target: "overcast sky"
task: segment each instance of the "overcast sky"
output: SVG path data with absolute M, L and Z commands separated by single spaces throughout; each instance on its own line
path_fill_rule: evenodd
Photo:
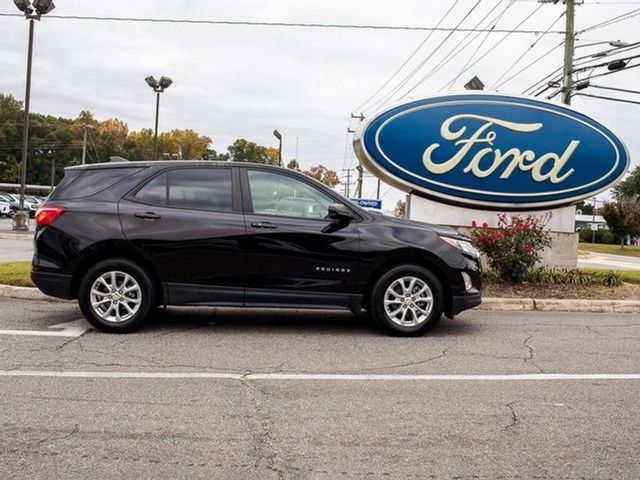
M 91 110 L 100 121 L 114 116 L 128 123 L 130 129 L 153 128 L 155 97 L 143 79 L 150 74 L 171 76 L 175 83 L 162 97 L 160 129 L 191 128 L 212 138 L 215 150 L 222 151 L 239 136 L 264 144 L 277 146 L 271 132 L 276 128 L 284 135 L 284 159 L 294 158 L 298 139 L 298 157 L 303 168 L 321 163 L 340 172 L 345 164 L 345 142 L 350 113 L 379 88 L 429 34 L 423 31 L 299 28 L 106 22 L 45 18 L 36 26 L 32 98 L 32 111 L 73 118 L 82 110 Z M 55 15 L 88 15 L 118 17 L 137 17 L 418 26 L 435 26 L 454 1 L 428 0 L 352 0 L 348 1 L 252 0 L 56 0 Z M 461 32 L 453 34 L 434 54 L 435 47 L 449 34 L 436 31 L 388 87 L 393 87 L 431 54 L 423 68 L 392 99 L 397 100 L 444 59 L 450 61 L 412 91 L 411 98 L 434 94 L 455 78 L 477 49 L 474 60 L 492 51 L 460 77 L 452 90 L 458 90 L 475 74 L 490 88 L 523 52 L 529 51 L 505 79 L 561 42 L 562 35 L 513 34 L 491 49 L 505 34 L 473 36 Z M 0 17 L 0 91 L 23 99 L 28 25 L 21 17 Z M 640 147 L 640 106 L 579 97 L 574 99 L 574 106 L 604 123 L 626 141 L 636 166 Z M 564 5 L 541 5 L 534 0 L 518 0 L 504 14 L 495 28 L 513 28 L 540 7 L 520 28 L 545 31 L 563 11 Z M 577 31 L 640 7 L 640 0 L 587 0 L 575 10 Z M 499 87 L 504 93 L 519 93 L 562 65 L 563 52 L 560 46 L 526 71 Z M 580 35 L 577 45 L 610 40 L 640 41 L 640 16 Z M 511 0 L 482 0 L 461 26 L 473 27 L 495 7 L 484 23 L 498 15 Z M 639 90 L 640 68 L 601 78 L 597 84 Z M 441 25 L 455 27 L 478 1 L 460 0 Z M 640 100 L 640 96 L 592 89 L 588 92 Z M 0 0 L 0 13 L 17 13 L 12 0 Z M 386 209 L 401 195 L 384 187 Z M 577 57 L 601 50 L 607 45 L 577 48 Z M 363 197 L 375 195 L 375 181 L 368 179 Z M 346 166 L 355 166 L 350 145 L 346 157 Z M 452 49 L 474 40 L 456 56 Z M 564 18 L 551 29 L 564 30 Z

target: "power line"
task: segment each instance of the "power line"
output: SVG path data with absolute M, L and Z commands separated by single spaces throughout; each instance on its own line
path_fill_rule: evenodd
M 640 101 L 636 101 L 618 98 L 614 97 L 610 97 L 597 95 L 581 93 L 577 93 L 572 96 L 581 96 L 599 99 L 603 99 L 613 101 L 624 103 L 636 104 L 640 105 Z
M 624 46 L 616 47 L 599 52 L 595 54 L 588 54 L 576 58 L 574 62 L 574 68 L 584 65 L 590 62 L 595 58 L 599 58 L 601 55 L 606 56 L 610 54 L 617 55 L 624 52 L 638 48 L 640 48 L 640 42 L 634 42 Z M 527 94 L 528 92 L 532 92 L 543 84 L 562 71 L 562 67 L 559 67 L 541 79 L 537 81 L 520 93 Z M 549 86 L 545 86 L 543 90 L 544 91 L 548 90 Z M 539 92 L 534 96 L 538 96 L 541 92 Z M 607 44 L 611 42 L 603 42 Z
M 540 34 L 541 30 L 530 30 L 504 29 L 494 30 L 452 27 L 439 27 L 395 25 L 349 24 L 321 23 L 291 22 L 245 21 L 184 19 L 164 18 L 122 17 L 110 17 L 67 15 L 47 15 L 47 19 L 54 19 L 88 21 L 130 22 L 141 23 L 181 24 L 200 25 L 237 26 L 291 28 L 318 28 L 341 29 L 376 30 L 428 31 L 457 32 L 471 32 L 475 31 L 497 33 Z M 25 17 L 21 14 L 16 14 L 0 13 L 0 17 Z M 548 33 L 564 34 L 564 31 L 554 31 Z
M 468 41 L 465 41 L 475 32 L 469 32 L 446 54 L 445 54 L 435 67 L 429 71 L 421 81 L 423 83 L 430 78 L 442 68 L 454 59 L 468 47 L 482 32 L 476 32 L 472 39 Z M 504 0 L 499 0 L 489 11 L 476 25 L 478 27 L 494 12 L 503 1 Z M 495 22 L 495 18 L 487 22 L 487 26 Z M 404 96 L 408 95 L 414 89 L 410 89 Z
M 484 37 L 480 42 L 469 58 L 467 60 L 458 74 L 453 79 L 448 85 L 451 85 L 457 81 L 460 76 L 465 70 L 468 66 L 470 62 L 474 59 L 478 52 L 484 45 L 484 44 L 489 37 L 489 35 L 487 32 Z M 493 25 L 491 28 L 494 29 L 507 11 L 510 7 L 514 5 L 515 0 L 511 0 L 509 4 L 505 8 L 494 20 Z M 441 91 L 444 88 L 440 88 Z M 476 37 L 475 36 L 474 41 Z
M 503 37 L 493 44 L 485 53 L 472 63 L 466 66 L 460 71 L 458 75 L 447 84 L 441 88 L 441 90 L 444 88 L 451 88 L 460 76 L 478 63 L 482 60 L 498 46 L 506 40 L 512 33 L 506 33 Z M 520 22 L 518 24 L 515 28 L 517 29 L 526 22 L 540 10 L 545 4 L 541 4 L 533 11 Z M 514 2 L 508 6 L 512 6 L 515 2 Z M 473 54 L 477 53 L 478 50 Z
M 408 75 L 389 93 L 385 97 L 375 104 L 375 107 L 379 105 L 383 106 L 390 101 L 393 96 L 398 92 L 410 81 L 412 77 L 416 75 L 447 41 L 452 36 L 455 31 L 463 31 L 460 27 L 464 21 L 468 18 L 481 2 L 483 0 L 477 0 L 475 4 L 471 8 L 458 23 L 454 29 L 450 31 L 448 35 L 433 49 L 429 55 L 418 64 L 409 75 Z
M 604 86 L 598 85 L 594 85 L 590 84 L 589 87 L 591 88 L 595 88 L 621 92 L 628 93 L 636 94 L 640 94 L 640 91 L 621 88 Z
M 586 28 L 580 31 L 579 34 L 586 32 L 591 31 L 608 26 L 623 21 L 627 20 L 640 14 L 640 8 L 637 8 L 623 14 L 616 16 L 604 21 Z
M 548 50 L 514 74 L 509 77 L 495 88 L 498 88 L 518 76 L 525 71 L 549 55 L 558 48 L 564 45 L 565 41 L 563 41 Z M 562 70 L 562 68 L 559 69 Z
M 549 26 L 545 32 L 541 35 L 518 57 L 503 73 L 493 84 L 490 88 L 492 90 L 501 86 L 517 76 L 535 63 L 530 63 L 526 68 L 519 71 L 513 76 L 509 77 L 508 79 L 501 83 L 499 82 L 537 45 L 548 32 L 566 13 L 564 10 Z M 560 45 L 564 44 L 563 41 Z
M 366 105 L 382 91 L 391 81 L 408 63 L 417 53 L 421 49 L 434 33 L 434 30 L 431 30 L 422 42 L 418 46 L 405 60 L 379 88 L 364 102 L 354 110 L 356 112 L 362 108 Z M 456 0 L 440 19 L 435 27 L 439 27 L 442 23 L 456 6 L 460 0 Z

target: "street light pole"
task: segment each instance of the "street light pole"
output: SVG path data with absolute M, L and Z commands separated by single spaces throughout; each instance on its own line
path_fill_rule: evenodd
M 153 160 L 157 160 L 158 156 L 158 137 L 159 115 L 160 97 L 160 93 L 158 90 L 156 93 L 157 97 L 156 106 L 155 123 L 154 144 L 154 151 Z
M 29 119 L 32 67 L 33 46 L 34 34 L 34 18 L 29 18 L 28 49 L 26 83 L 25 100 L 22 147 L 19 206 L 13 221 L 13 230 L 20 231 L 28 231 L 27 219 L 27 215 L 24 209 L 24 200 L 26 188 L 26 179 L 28 155 Z
M 164 92 L 168 87 L 172 85 L 173 81 L 169 77 L 161 76 L 159 81 L 152 76 L 148 76 L 145 80 L 149 86 L 153 89 L 157 96 L 156 103 L 155 128 L 154 139 L 154 149 L 153 160 L 158 160 L 158 134 L 159 116 L 160 94 Z
M 27 219 L 27 215 L 24 209 L 24 198 L 26 190 L 26 180 L 28 153 L 29 125 L 30 101 L 32 69 L 33 46 L 34 40 L 34 22 L 55 8 L 52 0 L 13 0 L 18 9 L 24 13 L 25 17 L 29 22 L 27 66 L 25 96 L 21 163 L 20 184 L 19 209 L 14 218 L 13 225 L 13 230 L 28 231 Z
M 278 159 L 278 165 L 282 167 L 282 136 L 278 130 L 273 130 L 273 135 L 279 140 Z

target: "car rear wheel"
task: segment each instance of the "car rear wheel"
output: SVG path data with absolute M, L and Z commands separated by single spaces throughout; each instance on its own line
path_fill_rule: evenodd
M 380 277 L 373 290 L 371 309 L 372 315 L 376 323 L 393 335 L 415 336 L 424 334 L 436 325 L 442 316 L 444 305 L 444 296 L 443 289 L 439 281 L 428 269 L 415 265 L 402 265 L 393 268 Z
M 126 259 L 110 259 L 98 263 L 87 272 L 80 284 L 78 294 L 78 300 L 81 310 L 85 317 L 93 326 L 102 331 L 110 333 L 122 333 L 129 332 L 137 328 L 148 318 L 154 304 L 153 286 L 151 280 L 145 271 L 136 264 Z

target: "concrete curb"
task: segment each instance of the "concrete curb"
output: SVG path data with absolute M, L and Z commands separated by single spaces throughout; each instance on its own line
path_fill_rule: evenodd
M 603 313 L 640 313 L 640 301 L 626 300 L 594 300 L 572 299 L 558 299 L 506 298 L 489 297 L 483 299 L 483 303 L 475 308 L 479 310 L 492 311 L 544 311 L 567 312 Z M 37 288 L 0 285 L 0 298 L 6 298 L 73 303 L 74 301 L 63 300 L 48 296 L 40 292 Z
M 34 233 L 27 234 L 21 233 L 12 233 L 2 232 L 4 233 L 0 233 L 0 239 L 9 240 L 26 240 L 24 241 L 33 240 L 34 238 Z
M 71 302 L 69 301 L 48 296 L 39 291 L 37 288 L 6 285 L 0 284 L 0 298 L 8 298 L 30 300 L 34 300 L 54 302 Z
M 605 313 L 640 313 L 640 301 L 630 300 L 596 300 L 574 299 L 553 299 L 515 298 L 484 298 L 482 304 L 476 308 L 480 310 L 501 311 L 543 311 L 566 312 Z

